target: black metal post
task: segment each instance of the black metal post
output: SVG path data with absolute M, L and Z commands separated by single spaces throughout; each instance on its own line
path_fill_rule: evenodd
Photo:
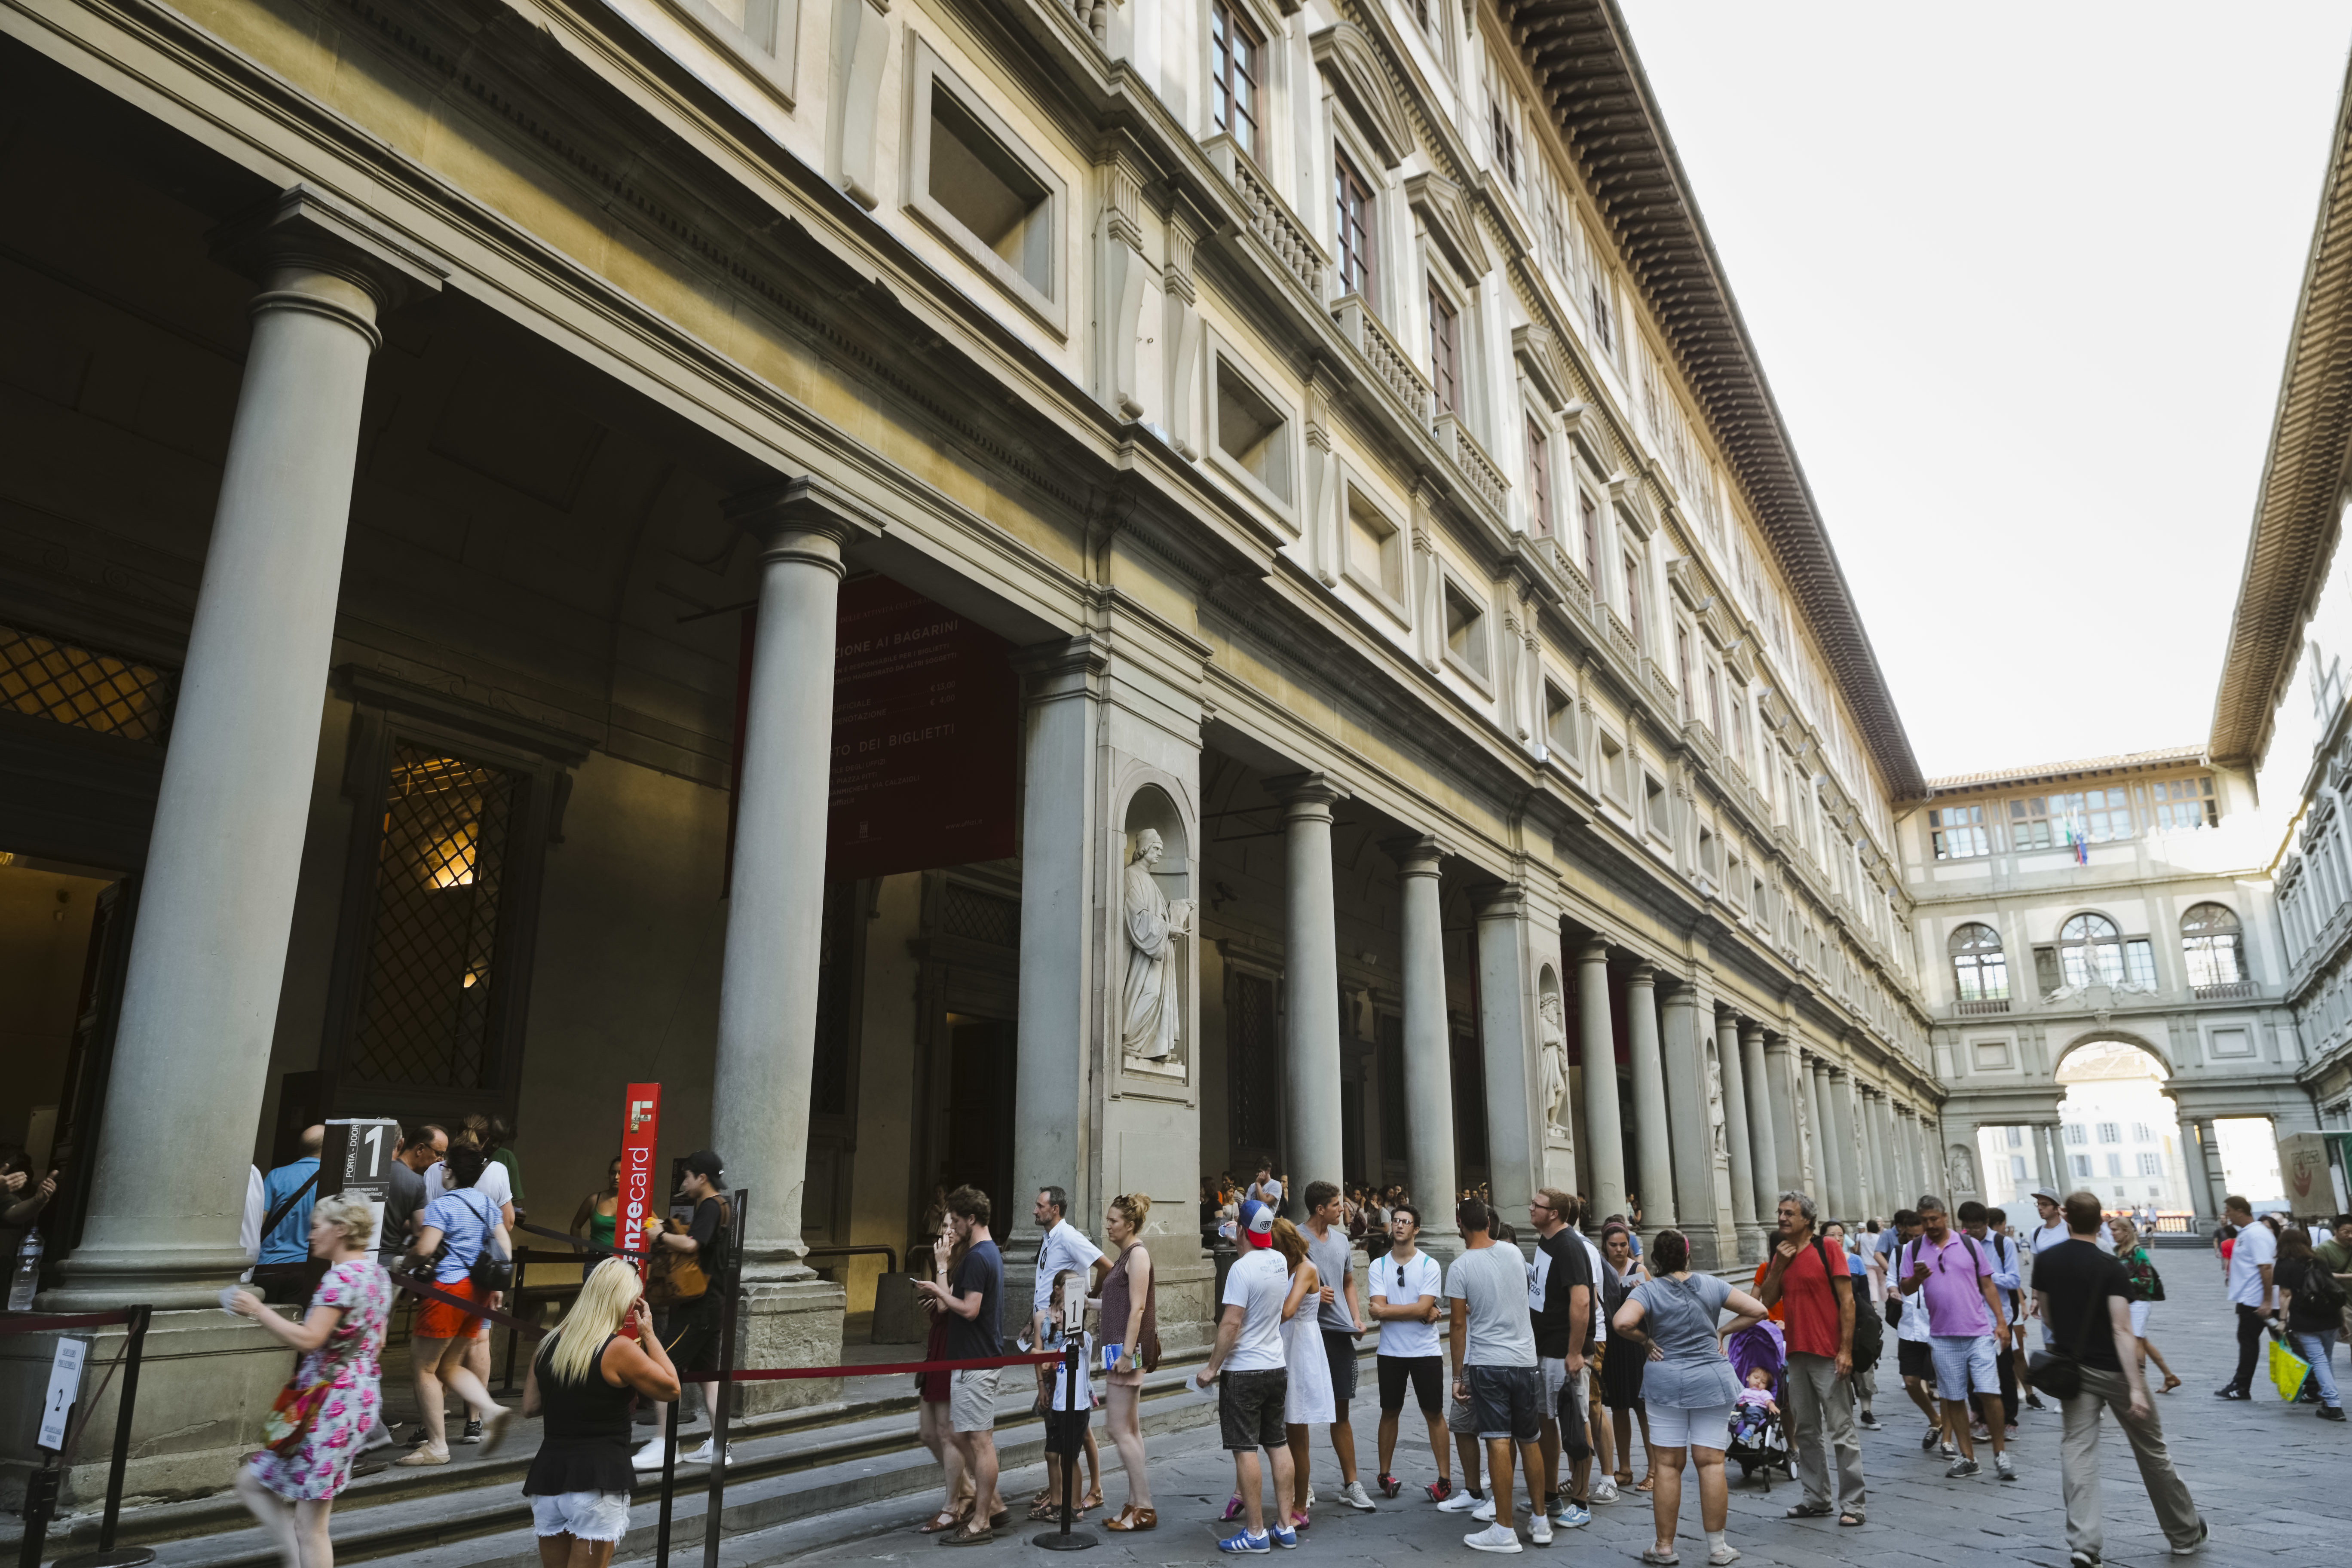
M 712 1456 L 708 1484 L 703 1559 L 704 1568 L 719 1568 L 725 1476 L 728 1458 L 728 1418 L 731 1403 L 731 1372 L 734 1367 L 736 1310 L 740 1289 L 740 1265 L 747 1227 L 748 1189 L 738 1189 L 733 1192 L 729 1255 L 723 1280 L 712 1279 L 711 1289 L 723 1290 L 720 1305 L 719 1367 L 710 1415 Z
M 131 1307 L 123 1355 L 122 1385 L 118 1399 L 115 1432 L 98 1551 L 60 1557 L 54 1568 L 135 1568 L 154 1562 L 158 1553 L 145 1547 L 116 1548 L 115 1542 L 130 1447 L 145 1335 L 152 1321 L 152 1308 L 143 1303 Z
M 40 1568 L 47 1529 L 55 1511 L 61 1477 L 58 1453 L 47 1451 L 42 1468 L 28 1474 L 23 1512 L 24 1527 L 19 1556 L 19 1568 Z
M 677 1428 L 682 1414 L 684 1389 L 681 1384 L 678 1400 L 673 1403 L 666 1428 L 657 1528 L 656 1568 L 668 1568 L 677 1442 Z
M 1084 1351 L 1084 1335 L 1072 1328 L 1064 1356 L 1065 1418 L 1057 1424 L 1050 1408 L 1046 1415 L 1048 1452 L 1060 1455 L 1062 1478 L 1059 1529 L 1033 1536 L 1033 1544 L 1052 1551 L 1085 1550 L 1099 1543 L 1093 1532 L 1072 1531 L 1078 1469 L 1085 1452 L 1083 1438 L 1073 1440 L 1064 1435 L 1078 1430 L 1073 1417 L 1090 1422 L 1090 1411 L 1080 1410 L 1077 1389 L 1078 1368 Z

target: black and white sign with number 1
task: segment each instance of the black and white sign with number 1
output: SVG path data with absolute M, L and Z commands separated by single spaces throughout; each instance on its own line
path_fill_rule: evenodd
M 37 1440 L 39 1447 L 62 1452 L 71 1410 L 79 1399 L 82 1376 L 90 1344 L 88 1340 L 61 1336 L 56 1344 L 53 1364 Z

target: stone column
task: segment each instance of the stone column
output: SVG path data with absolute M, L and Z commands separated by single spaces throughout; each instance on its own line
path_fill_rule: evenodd
M 1400 870 L 1402 965 L 1402 1042 L 1410 1192 L 1423 1207 L 1423 1232 L 1433 1240 L 1455 1234 L 1452 1197 L 1458 1189 L 1440 897 L 1442 846 L 1432 837 L 1394 840 L 1388 847 Z
M 1285 805 L 1286 879 L 1285 984 L 1285 1087 L 1288 1125 L 1286 1162 L 1297 1192 L 1317 1180 L 1342 1182 L 1341 1057 L 1331 838 L 1332 806 L 1347 794 L 1318 772 L 1267 780 L 1266 788 Z M 1286 1191 L 1286 1207 L 1296 1207 L 1296 1194 Z
M 216 1310 L 216 1292 L 249 1265 L 236 1244 L 257 1113 L 265 1093 L 314 778 L 370 357 L 382 340 L 376 321 L 410 287 L 438 288 L 439 269 L 299 186 L 215 235 L 215 254 L 261 283 L 248 307 L 252 325 L 163 771 L 81 1241 L 42 1305 L 50 1310 L 101 1310 L 130 1303 Z
M 1631 971 L 1628 986 L 1629 1041 L 1635 1117 L 1635 1162 L 1644 1226 L 1651 1230 L 1676 1225 L 1665 1085 L 1659 1036 L 1659 1016 L 1654 992 L 1654 969 L 1641 963 Z
M 1851 1217 L 1845 1209 L 1845 1173 L 1834 1126 L 1833 1100 L 1830 1085 L 1830 1068 L 1826 1060 L 1816 1058 L 1808 1064 L 1807 1079 L 1811 1093 L 1807 1105 L 1811 1123 L 1816 1161 L 1816 1199 L 1822 1216 L 1845 1220 Z
M 1781 1180 L 1779 1149 L 1780 1129 L 1773 1104 L 1764 1032 L 1759 1024 L 1749 1021 L 1739 1024 L 1738 1033 L 1748 1108 L 1748 1119 L 1753 1169 L 1754 1220 L 1763 1234 L 1769 1235 L 1777 1224 L 1777 1204 Z
M 1891 1142 L 1892 1131 L 1889 1116 L 1890 1100 L 1883 1090 L 1870 1089 L 1865 1107 L 1865 1121 L 1875 1187 L 1874 1199 L 1874 1217 L 1887 1221 L 1896 1205 L 1897 1184 L 1895 1180 Z
M 1918 1121 L 1916 1112 L 1911 1106 L 1897 1104 L 1895 1108 L 1898 1171 L 1895 1208 L 1911 1207 L 1924 1187 L 1920 1166 Z
M 1864 1217 L 1866 1200 L 1854 1093 L 1854 1079 L 1850 1070 L 1833 1067 L 1829 1077 L 1832 1101 L 1832 1134 L 1839 1162 L 1841 1203 L 1849 1223 L 1857 1223 Z
M 1738 1017 L 1727 1009 L 1716 1014 L 1717 1043 L 1728 1155 L 1733 1221 L 1738 1246 L 1737 1258 L 1743 1259 L 1760 1255 L 1763 1233 L 1756 1225 L 1757 1204 L 1745 1068 L 1741 1051 Z
M 1681 1227 L 1692 1241 L 1694 1267 L 1716 1268 L 1733 1261 L 1734 1239 L 1721 1233 L 1724 1221 L 1717 1193 L 1718 1152 L 1705 1059 L 1713 1032 L 1713 1016 L 1692 984 L 1677 981 L 1668 992 L 1662 1013 L 1662 1053 L 1666 1080 L 1674 1086 L 1666 1102 L 1676 1212 Z
M 1580 952 L 1578 990 L 1582 1064 L 1582 1096 L 1591 1176 L 1588 1215 L 1596 1220 L 1624 1210 L 1626 1178 L 1605 945 L 1596 940 Z
M 1777 1186 L 1784 1189 L 1807 1190 L 1801 1110 L 1804 1079 L 1801 1054 L 1794 1041 L 1783 1034 L 1766 1033 L 1765 1054 L 1777 1166 Z
M 845 543 L 879 530 L 827 482 L 804 476 L 738 498 L 726 511 L 760 542 L 761 596 L 746 706 L 741 772 L 717 1030 L 711 1117 L 713 1147 L 727 1163 L 727 1184 L 749 1190 L 749 1213 L 740 1235 L 746 1321 L 742 1347 L 751 1365 L 822 1364 L 839 1353 L 843 1288 L 819 1279 L 805 1263 L 802 1225 L 821 947 L 838 593 Z M 754 1387 L 734 1404 L 749 1414 L 835 1396 L 839 1384 L 828 1381 Z
M 1094 1124 L 1085 1071 L 1097 1035 L 1093 1018 L 1096 947 L 1089 926 L 1096 876 L 1097 760 L 1105 650 L 1094 637 L 1083 637 L 1024 650 L 1016 662 L 1024 679 L 1022 866 L 1013 1191 L 992 1194 L 995 1234 L 1007 1257 L 1019 1259 L 1020 1279 L 1031 1279 L 1041 1238 L 1034 1219 L 1034 1194 L 1043 1187 L 1060 1185 L 1072 1194 L 1071 1219 L 1087 1230 L 1109 1194 L 1088 1191 Z M 1116 1063 L 1120 1052 L 1114 1039 L 1108 1056 Z
M 1507 885 L 1480 890 L 1475 910 L 1482 1047 L 1492 1201 L 1498 1211 L 1517 1226 L 1538 1184 L 1543 1143 L 1536 1127 L 1543 1108 L 1538 1105 L 1535 1029 L 1536 983 L 1526 940 L 1527 900 L 1519 887 Z
M 2213 1176 L 2210 1155 L 2216 1149 L 2216 1136 L 2211 1120 L 2181 1121 L 2186 1138 L 2182 1152 L 2195 1216 L 2201 1232 L 2217 1227 L 2221 1220 L 2221 1194 Z M 2063 1193 L 2071 1188 L 2062 1184 L 2059 1188 Z

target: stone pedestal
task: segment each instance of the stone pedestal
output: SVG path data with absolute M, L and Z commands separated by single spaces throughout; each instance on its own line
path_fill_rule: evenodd
M 841 1286 L 819 1279 L 767 1282 L 745 1281 L 745 1300 L 739 1310 L 735 1351 L 736 1367 L 779 1367 L 839 1364 L 847 1296 Z M 735 1384 L 730 1409 L 732 1416 L 752 1417 L 794 1407 L 841 1400 L 846 1388 L 843 1380 L 812 1378 Z

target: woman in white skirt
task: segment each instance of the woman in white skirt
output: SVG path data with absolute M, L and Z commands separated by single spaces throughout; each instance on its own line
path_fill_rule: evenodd
M 1290 1221 L 1277 1218 L 1273 1226 L 1273 1246 L 1285 1258 L 1292 1282 L 1285 1302 L 1283 1331 L 1287 1375 L 1285 1422 L 1294 1462 L 1294 1497 L 1288 1523 L 1294 1531 L 1307 1528 L 1312 1501 L 1310 1426 L 1330 1424 L 1337 1416 L 1328 1361 L 1314 1309 L 1321 1289 L 1318 1271 L 1309 1258 L 1305 1237 Z
M 2182 1380 L 2174 1373 L 2147 1333 L 2150 1307 L 2162 1289 L 2160 1282 L 2132 1220 L 2119 1216 L 2110 1222 L 2115 1243 L 2115 1253 L 2133 1290 L 2127 1301 L 2131 1329 L 2144 1360 L 2153 1360 L 2163 1373 L 2165 1381 L 2158 1392 L 2167 1394 L 2182 1385 Z

